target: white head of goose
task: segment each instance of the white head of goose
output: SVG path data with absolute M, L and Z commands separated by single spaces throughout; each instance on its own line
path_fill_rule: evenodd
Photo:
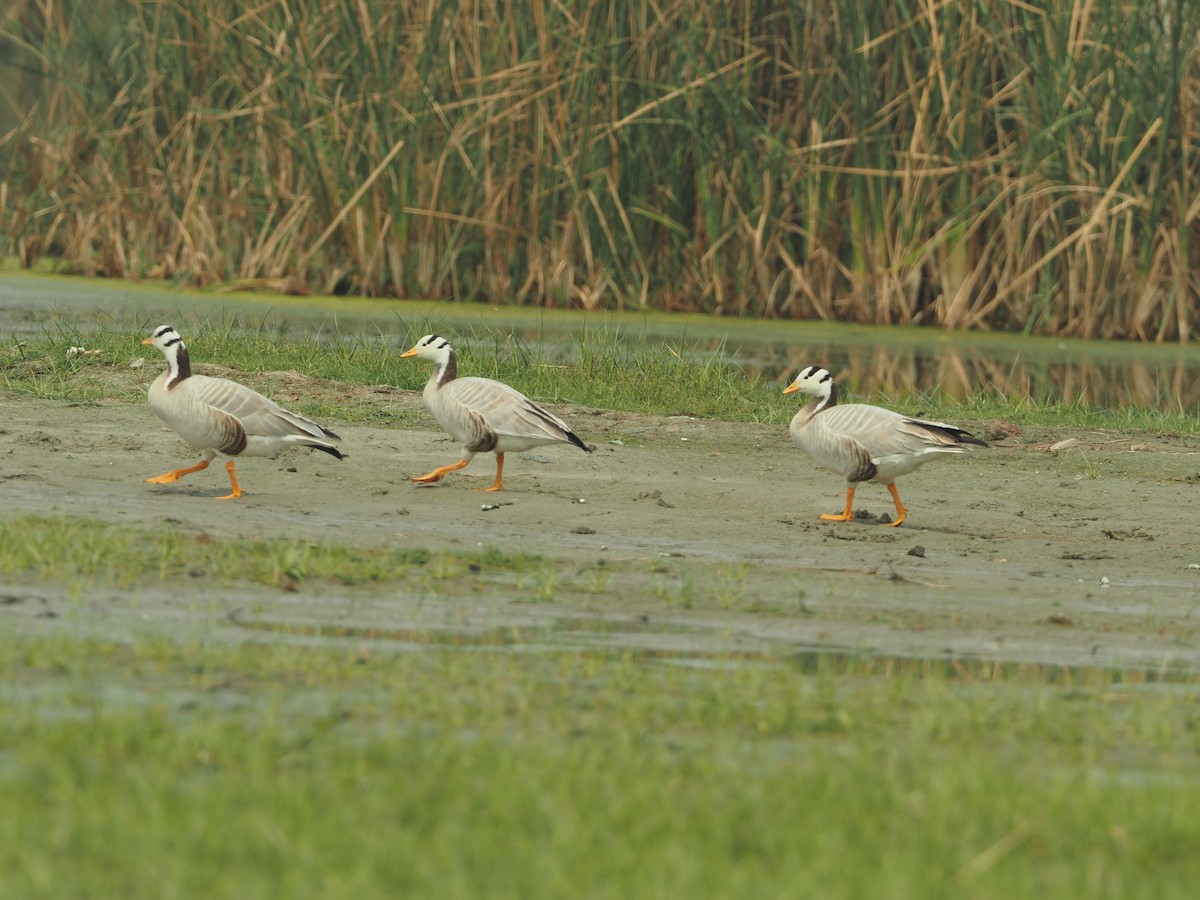
M 853 518 L 852 505 L 856 484 L 863 481 L 875 481 L 886 485 L 895 502 L 897 517 L 889 525 L 898 526 L 905 520 L 907 511 L 901 500 L 894 482 L 896 478 L 944 455 L 963 453 L 967 445 L 988 446 L 962 429 L 943 423 L 916 419 L 876 406 L 861 404 L 838 405 L 836 384 L 829 372 L 815 365 L 802 370 L 783 393 L 800 391 L 816 397 L 791 420 L 790 433 L 793 441 L 819 465 L 844 476 L 848 482 L 845 509 L 841 514 L 821 514 L 820 519 L 845 522 Z
M 523 451 L 539 445 L 570 443 L 589 453 L 589 449 L 565 423 L 508 385 L 482 377 L 458 378 L 455 351 L 445 339 L 435 335 L 425 335 L 409 350 L 401 354 L 401 358 L 419 357 L 435 362 L 435 369 L 423 391 L 424 403 L 441 427 L 462 444 L 462 458 L 457 463 L 437 468 L 425 475 L 413 478 L 414 483 L 429 484 L 439 481 L 448 473 L 466 467 L 477 452 L 492 452 L 496 454 L 497 466 L 495 482 L 484 491 L 503 490 L 502 478 L 505 453 Z
M 336 434 L 305 418 L 284 409 L 268 398 L 229 379 L 210 377 L 192 373 L 188 351 L 180 335 L 171 326 L 160 326 L 142 344 L 156 346 L 166 357 L 167 370 L 157 377 L 147 392 L 150 408 L 186 441 L 202 452 L 202 460 L 193 466 L 173 470 L 162 475 L 145 479 L 150 484 L 169 484 L 188 474 L 205 469 L 218 453 L 229 456 L 273 456 L 286 447 L 303 446 L 323 451 L 341 460 L 343 454 L 330 442 L 340 440 Z M 245 494 L 237 482 L 234 459 L 225 462 L 231 485 L 231 493 L 218 499 L 234 499 Z

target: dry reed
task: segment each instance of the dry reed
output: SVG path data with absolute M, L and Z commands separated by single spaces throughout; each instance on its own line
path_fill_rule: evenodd
M 226 0 L 61 4 L 16 0 L 0 20 L 10 68 L 26 91 L 35 80 L 38 106 L 0 137 L 0 250 L 30 265 L 45 254 L 80 272 L 283 290 L 468 299 L 591 308 L 657 307 L 768 317 L 813 318 L 1149 340 L 1187 340 L 1197 320 L 1200 252 L 1190 234 L 1200 211 L 1197 170 L 1200 4 L 1179 0 L 1139 3 L 1087 0 L 1039 6 L 996 0 L 867 4 L 851 0 L 779 0 L 546 3 L 272 0 L 250 6 Z

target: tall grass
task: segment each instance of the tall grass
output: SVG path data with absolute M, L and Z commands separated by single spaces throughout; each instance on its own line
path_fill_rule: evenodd
M 0 252 L 17 252 L 25 264 L 50 254 L 77 271 L 307 291 L 474 299 L 590 308 L 635 306 L 1102 337 L 1187 340 L 1198 312 L 1191 231 L 1196 218 L 1199 4 L 1177 0 L 1145 4 L 1099 0 L 1039 6 L 1006 2 L 865 4 L 848 0 L 551 4 L 272 0 L 250 7 L 227 0 L 52 5 L 16 0 L 0 29 L 28 76 L 42 79 L 40 113 L 0 138 Z

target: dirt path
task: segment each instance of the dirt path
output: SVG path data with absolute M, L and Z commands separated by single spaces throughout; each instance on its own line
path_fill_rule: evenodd
M 456 459 L 457 448 L 424 417 L 416 394 L 362 389 L 354 399 L 408 412 L 418 429 L 362 427 L 326 420 L 343 438 L 349 457 L 341 463 L 321 453 L 293 452 L 274 460 L 244 460 L 237 469 L 248 496 L 232 503 L 212 500 L 228 488 L 220 465 L 164 488 L 141 481 L 196 458 L 143 404 L 116 402 L 74 407 L 0 394 L 0 516 L 24 511 L 224 537 L 292 536 L 373 546 L 394 543 L 452 550 L 488 546 L 552 557 L 566 576 L 550 602 L 530 603 L 528 585 L 482 582 L 474 593 L 432 600 L 371 589 L 308 585 L 295 592 L 223 587 L 209 581 L 73 599 L 48 583 L 25 581 L 7 586 L 0 619 L 48 629 L 72 626 L 114 632 L 201 627 L 247 636 L 234 611 L 254 607 L 260 619 L 388 629 L 544 626 L 559 641 L 685 651 L 825 648 L 885 654 L 1200 669 L 1200 504 L 1196 503 L 1200 448 L 1195 440 L 1134 438 L 1114 433 L 1023 434 L 995 441 L 992 448 L 928 466 L 899 482 L 910 516 L 898 530 L 863 522 L 832 525 L 816 516 L 840 508 L 844 489 L 839 477 L 815 469 L 789 444 L 785 424 L 762 426 L 557 408 L 596 449 L 589 456 L 567 446 L 511 457 L 502 495 L 474 493 L 495 474 L 490 455 L 435 487 L 416 487 L 407 478 Z M 276 372 L 252 383 L 286 402 L 301 393 L 349 391 Z M 892 511 L 882 486 L 860 488 L 857 505 L 877 515 Z M 1052 454 L 1046 446 L 1073 437 L 1075 443 Z

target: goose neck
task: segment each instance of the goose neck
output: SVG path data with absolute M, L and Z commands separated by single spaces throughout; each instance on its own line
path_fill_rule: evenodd
M 439 362 L 438 366 L 431 380 L 435 387 L 440 388 L 452 381 L 457 377 L 457 372 L 456 355 L 454 350 L 447 348 L 445 352 L 445 358 Z
M 837 391 L 836 384 L 832 381 L 827 382 L 827 393 L 817 396 L 812 402 L 809 407 L 813 416 L 825 410 L 836 406 L 837 402 Z
M 180 343 L 168 348 L 166 355 L 169 375 L 166 386 L 168 390 L 191 376 L 190 359 L 188 351 L 185 345 Z

